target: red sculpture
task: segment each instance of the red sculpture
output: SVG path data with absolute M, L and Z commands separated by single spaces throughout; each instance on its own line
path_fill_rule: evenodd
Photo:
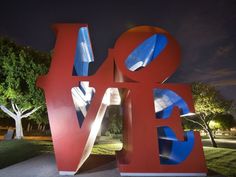
M 184 133 L 181 122 L 180 116 L 184 116 L 194 112 L 190 86 L 182 84 L 164 84 L 164 82 L 170 75 L 174 73 L 180 63 L 180 53 L 178 44 L 170 34 L 162 29 L 154 27 L 148 26 L 135 27 L 122 34 L 117 41 L 114 48 L 108 50 L 108 56 L 103 64 L 95 74 L 91 76 L 87 76 L 88 63 L 91 61 L 92 55 L 89 46 L 85 46 L 88 41 L 88 36 L 80 36 L 81 29 L 87 28 L 87 25 L 77 24 L 58 24 L 54 26 L 57 38 L 49 73 L 45 76 L 41 76 L 38 80 L 37 85 L 45 90 L 45 94 L 49 119 L 57 164 L 60 174 L 74 174 L 78 171 L 89 155 L 92 149 L 98 130 L 93 125 L 100 125 L 107 107 L 112 104 L 118 104 L 120 100 L 114 101 L 117 97 L 116 88 L 126 90 L 123 105 L 124 135 L 123 150 L 117 153 L 117 161 L 119 170 L 122 175 L 146 175 L 201 176 L 205 176 L 207 171 L 200 137 L 199 133 L 195 132 Z M 82 104 L 78 103 L 78 108 L 85 118 L 77 120 L 79 116 L 75 108 L 75 97 L 72 96 L 72 88 L 77 87 L 79 93 L 86 96 L 88 92 L 81 87 L 85 82 L 89 83 L 89 87 L 94 88 L 92 92 L 90 88 L 89 99 Z M 76 64 L 76 60 L 77 55 L 81 56 L 81 65 Z M 88 57 L 88 62 L 84 61 L 83 57 Z M 83 41 L 78 45 L 78 40 Z

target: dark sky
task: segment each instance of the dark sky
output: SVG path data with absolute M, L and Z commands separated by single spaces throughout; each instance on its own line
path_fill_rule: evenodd
M 72 0 L 56 1 L 19 0 L 13 1 L 10 0 L 6 1 L 0 1 L 0 35 L 8 36 L 20 44 L 27 45 L 42 51 L 50 51 L 54 48 L 55 37 L 50 27 L 54 23 L 62 22 L 65 23 L 88 23 L 95 57 L 95 64 L 92 68 L 94 71 L 103 62 L 107 54 L 108 48 L 112 48 L 117 37 L 123 32 L 135 25 L 149 25 L 161 27 L 170 32 L 177 40 L 180 44 L 182 51 L 182 62 L 181 66 L 175 74 L 170 78 L 169 82 L 191 82 L 198 81 L 210 83 L 214 85 L 222 92 L 225 97 L 236 100 L 236 0 L 198 0 L 194 1 L 186 0 L 155 0 L 117 1 L 113 0 L 107 1 Z

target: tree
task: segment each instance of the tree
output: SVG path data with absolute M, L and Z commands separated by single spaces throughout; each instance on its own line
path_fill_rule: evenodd
M 215 116 L 214 121 L 214 122 L 219 124 L 219 129 L 224 130 L 230 130 L 230 128 L 234 127 L 236 124 L 236 123 L 233 116 L 230 114 L 219 114 Z
M 210 126 L 210 122 L 214 120 L 218 114 L 225 114 L 229 112 L 233 101 L 227 100 L 212 86 L 206 84 L 200 83 L 193 83 L 192 88 L 194 102 L 196 114 L 195 116 L 191 118 L 189 117 L 185 117 L 185 119 L 200 126 L 202 129 L 206 131 L 211 141 L 213 147 L 217 147 L 217 145 L 214 139 L 214 137 L 212 133 L 212 130 Z
M 120 112 L 121 112 L 120 110 L 120 106 L 110 106 L 109 109 L 108 131 L 111 133 L 116 134 L 120 134 L 122 131 L 122 116 Z
M 16 139 L 21 139 L 23 136 L 23 132 L 21 120 L 30 116 L 33 118 L 41 117 L 39 116 L 44 113 L 46 108 L 42 91 L 35 87 L 35 81 L 38 76 L 46 73 L 50 62 L 50 56 L 45 53 L 39 52 L 29 47 L 24 47 L 17 45 L 9 39 L 5 38 L 0 38 L 0 96 L 0 106 L 1 110 L 7 114 L 15 120 L 16 134 Z

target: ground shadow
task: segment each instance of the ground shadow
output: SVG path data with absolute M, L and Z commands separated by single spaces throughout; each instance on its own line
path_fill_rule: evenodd
M 82 166 L 77 174 L 85 173 L 89 173 L 93 172 L 106 170 L 111 169 L 117 168 L 116 167 L 116 157 L 113 155 L 90 155 L 89 157 Z
M 207 176 L 220 177 L 225 177 L 225 176 L 214 171 L 208 168 Z
M 117 158 L 113 155 L 90 155 L 88 159 L 85 162 L 77 174 L 90 173 L 107 170 L 117 168 L 116 159 Z M 207 177 L 208 176 L 213 176 L 220 177 L 224 177 L 224 176 L 210 169 L 208 169 Z

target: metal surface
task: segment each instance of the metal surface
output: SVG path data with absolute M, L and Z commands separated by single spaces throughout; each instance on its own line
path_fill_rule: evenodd
M 192 101 L 191 89 L 188 85 L 182 84 L 164 84 L 164 81 L 175 72 L 180 63 L 180 53 L 178 44 L 170 34 L 164 30 L 159 28 L 148 26 L 142 26 L 133 28 L 122 34 L 118 39 L 113 49 L 109 49 L 108 56 L 95 75 L 87 76 L 88 72 L 89 62 L 93 60 L 93 55 L 91 52 L 91 45 L 86 30 L 87 26 L 79 24 L 59 24 L 54 26 L 57 36 L 57 40 L 54 50 L 53 57 L 49 73 L 45 76 L 41 76 L 38 80 L 38 87 L 44 88 L 57 165 L 59 171 L 74 172 L 78 171 L 89 155 L 95 140 L 100 125 L 108 105 L 119 103 L 117 94 L 112 94 L 112 90 L 119 89 L 127 90 L 123 92 L 124 100 L 122 104 L 124 112 L 123 149 L 117 153 L 117 158 L 118 168 L 121 174 L 156 173 L 162 173 L 174 174 L 179 173 L 196 174 L 203 174 L 207 172 L 200 136 L 198 132 L 190 132 L 184 133 L 180 116 L 185 114 L 194 113 L 194 109 Z M 80 104 L 79 100 L 88 93 L 89 87 L 94 89 L 86 104 Z M 72 88 L 80 89 L 80 96 L 73 96 Z M 82 87 L 84 80 L 90 84 L 86 87 Z M 80 35 L 80 29 L 84 29 L 83 35 Z M 83 41 L 81 46 L 79 41 Z M 118 102 L 111 100 L 118 100 Z

